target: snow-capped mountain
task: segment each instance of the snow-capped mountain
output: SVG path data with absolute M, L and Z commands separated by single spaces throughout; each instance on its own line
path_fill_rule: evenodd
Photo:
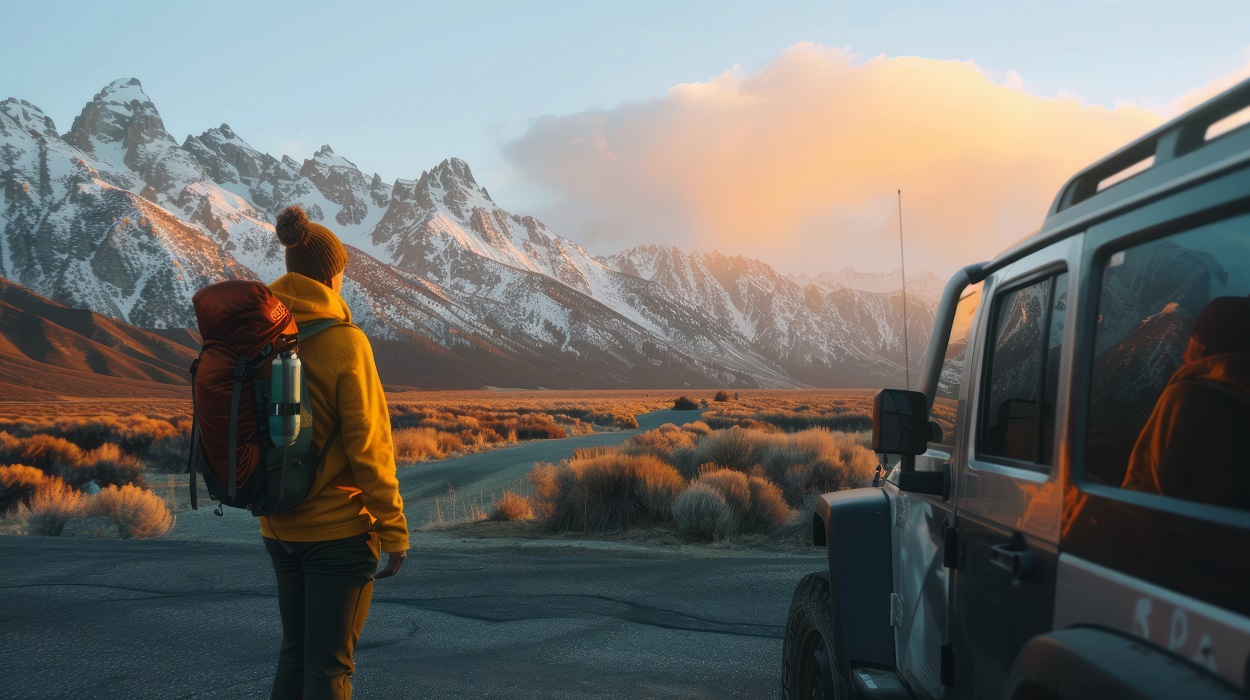
M 13 98 L 0 103 L 0 274 L 67 306 L 90 309 L 132 324 L 160 328 L 194 325 L 190 298 L 198 288 L 225 278 L 273 279 L 284 272 L 284 256 L 271 224 L 283 207 L 296 203 L 342 238 L 351 251 L 344 289 L 356 323 L 377 340 L 379 356 L 404 367 L 402 383 L 475 386 L 484 384 L 562 386 L 734 386 L 868 385 L 895 380 L 902 362 L 900 295 L 817 284 L 799 285 L 757 260 L 650 247 L 599 260 L 532 217 L 513 214 L 496 204 L 462 160 L 448 159 L 414 179 L 386 183 L 376 174 L 369 175 L 326 145 L 301 162 L 260 152 L 225 124 L 177 143 L 137 80 L 117 80 L 97 94 L 63 135 L 37 107 Z M 920 357 L 932 319 L 932 307 L 909 285 L 912 357 Z
M 815 285 L 826 290 L 849 289 L 880 293 L 888 293 L 900 291 L 902 287 L 902 278 L 899 268 L 887 273 L 861 273 L 847 266 L 836 272 L 825 272 L 812 276 L 805 274 L 788 274 L 790 280 L 801 286 Z M 908 275 L 906 279 L 908 295 L 914 294 L 935 303 L 939 301 L 946 282 L 927 270 Z
M 904 360 L 901 305 L 902 293 L 882 294 L 842 288 L 828 289 L 815 284 L 803 287 L 759 260 L 713 253 L 686 254 L 675 247 L 641 246 L 604 259 L 613 268 L 657 283 L 676 297 L 690 300 L 711 317 L 749 340 L 753 349 L 806 383 L 822 384 L 832 378 L 842 386 L 894 380 L 902 373 Z M 908 339 L 912 362 L 923 356 L 935 311 L 934 304 L 909 291 Z

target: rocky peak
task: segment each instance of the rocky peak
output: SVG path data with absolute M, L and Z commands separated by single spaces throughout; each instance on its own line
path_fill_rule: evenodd
M 317 164 L 333 167 L 349 168 L 354 170 L 358 170 L 357 166 L 350 161 L 336 154 L 333 150 L 330 145 L 326 144 L 321 147 L 313 156 L 310 161 Z
M 94 154 L 97 145 L 103 142 L 124 143 L 127 149 L 157 141 L 167 141 L 175 145 L 174 140 L 166 131 L 162 120 L 155 106 L 143 91 L 140 83 L 136 78 L 116 80 L 97 93 L 91 102 L 87 103 L 64 137 L 66 141 L 83 151 Z
M 14 98 L 8 98 L 0 103 L 0 113 L 12 120 L 21 128 L 34 132 L 46 137 L 59 137 L 54 122 L 42 110 L 26 101 Z
M 476 190 L 480 189 L 472 174 L 469 166 L 465 161 L 452 157 L 444 160 L 430 172 L 432 176 L 442 183 L 445 189 L 451 189 L 450 181 L 459 180 L 461 186 L 466 186 Z

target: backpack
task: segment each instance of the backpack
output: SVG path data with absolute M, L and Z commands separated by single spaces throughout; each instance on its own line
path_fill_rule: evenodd
M 298 355 L 298 342 L 341 322 L 335 319 L 319 319 L 297 327 L 289 310 L 259 281 L 229 280 L 200 289 L 192 299 L 202 339 L 201 355 L 191 364 L 193 421 L 188 465 L 191 509 L 197 509 L 196 490 L 197 473 L 202 473 L 209 495 L 220 503 L 215 512 L 222 515 L 221 505 L 246 509 L 258 517 L 291 510 L 307 496 L 317 468 L 342 428 L 336 423 L 319 450 L 313 443 L 313 421 L 310 398 Z

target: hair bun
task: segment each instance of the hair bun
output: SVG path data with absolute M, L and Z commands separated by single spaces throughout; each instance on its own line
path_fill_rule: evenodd
M 305 243 L 310 236 L 310 220 L 302 208 L 297 205 L 292 205 L 285 208 L 277 218 L 275 228 L 277 236 L 284 246 L 289 247 Z

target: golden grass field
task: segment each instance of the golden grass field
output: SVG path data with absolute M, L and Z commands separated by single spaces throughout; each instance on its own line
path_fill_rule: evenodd
M 768 474 L 757 464 L 724 465 L 756 480 L 741 485 L 725 476 L 706 478 L 698 490 L 703 508 L 719 508 L 706 492 L 717 483 L 727 495 L 754 489 L 758 500 L 772 499 L 774 516 L 780 506 L 762 481 L 781 488 L 790 507 L 799 504 L 805 491 L 834 484 L 829 478 L 807 473 L 848 462 L 832 447 L 804 448 L 818 466 L 806 465 L 806 476 L 786 476 L 783 455 L 797 454 L 780 433 L 824 432 L 861 434 L 870 428 L 871 392 L 854 390 L 744 390 L 719 393 L 711 390 L 534 391 L 482 390 L 474 391 L 397 391 L 388 393 L 397 463 L 407 465 L 524 441 L 636 428 L 635 415 L 672 407 L 680 395 L 705 409 L 700 425 L 682 432 L 690 438 L 675 453 L 653 447 L 660 435 L 642 434 L 618 451 L 610 451 L 592 467 L 566 465 L 568 473 L 609 475 L 618 463 L 638 478 L 660 462 L 678 471 L 679 482 L 668 476 L 657 518 L 671 523 L 678 496 L 715 467 L 714 461 L 690 463 L 729 438 L 720 436 L 703 444 L 705 435 L 722 436 L 737 426 L 732 443 L 746 440 L 759 460 L 771 453 Z M 109 511 L 118 519 L 118 531 L 158 536 L 166 514 L 187 508 L 185 464 L 191 421 L 190 400 L 157 398 L 0 403 L 0 516 L 10 532 L 20 514 L 43 532 L 56 532 L 67 518 L 81 516 L 79 500 L 64 491 L 92 482 L 107 487 L 142 489 L 164 505 L 157 513 L 151 503 Z M 500 519 L 531 518 L 550 510 L 550 502 L 523 503 L 515 493 L 494 508 Z M 145 522 L 132 522 L 136 516 L 115 515 L 144 511 Z M 863 473 L 864 456 L 853 458 L 857 473 Z M 142 497 L 136 492 L 126 491 L 127 503 Z M 633 457 L 640 454 L 656 462 L 643 464 Z M 757 522 L 761 516 L 753 510 L 746 521 Z

